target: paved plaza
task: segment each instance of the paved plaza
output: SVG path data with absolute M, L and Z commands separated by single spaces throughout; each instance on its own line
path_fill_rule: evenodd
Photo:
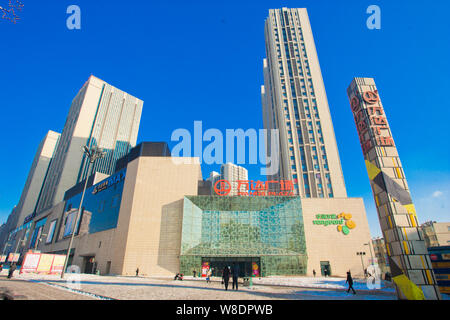
M 82 299 L 108 299 L 131 300 L 396 300 L 395 292 L 389 287 L 384 287 L 379 290 L 368 290 L 362 282 L 356 285 L 357 295 L 346 292 L 343 285 L 345 280 L 338 278 L 315 278 L 299 277 L 295 278 L 281 277 L 255 279 L 253 287 L 244 286 L 241 278 L 238 292 L 231 290 L 231 281 L 227 292 L 219 279 L 214 277 L 212 282 L 208 283 L 202 278 L 185 277 L 183 281 L 176 281 L 168 277 L 149 278 L 145 277 L 104 276 L 85 274 L 66 274 L 65 280 L 56 275 L 19 274 L 16 272 L 13 279 L 8 280 L 5 273 L 0 274 L 0 287 L 12 289 L 16 294 L 26 296 L 28 300 L 39 299 L 75 300 Z

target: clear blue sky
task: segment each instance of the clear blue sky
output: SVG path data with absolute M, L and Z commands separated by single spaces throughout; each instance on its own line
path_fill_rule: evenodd
M 262 128 L 260 87 L 263 83 L 262 60 L 265 56 L 264 39 L 264 21 L 270 8 L 289 7 L 304 7 L 308 9 L 327 93 L 349 196 L 364 198 L 372 235 L 380 235 L 379 224 L 358 138 L 345 90 L 355 75 L 375 78 L 401 158 L 421 223 L 427 220 L 450 221 L 449 125 L 450 24 L 448 20 L 450 1 L 364 1 L 169 1 L 46 1 L 22 0 L 24 7 L 17 25 L 0 19 L 0 106 L 2 111 L 0 133 L 3 138 L 0 165 L 3 169 L 0 185 L 0 222 L 4 222 L 11 209 L 18 201 L 38 144 L 49 129 L 61 132 L 72 100 L 85 81 L 92 74 L 144 100 L 144 106 L 138 141 L 169 141 L 172 131 L 177 128 L 193 129 L 193 120 L 202 120 L 204 128 Z M 75 3 L 81 7 L 81 31 L 66 29 L 66 7 Z M 375 3 L 381 7 L 381 30 L 369 30 L 366 26 L 366 7 Z M 204 177 L 219 166 L 203 166 Z M 258 177 L 258 166 L 250 168 L 250 178 Z M 0 6 L 6 6 L 7 0 L 0 0 Z

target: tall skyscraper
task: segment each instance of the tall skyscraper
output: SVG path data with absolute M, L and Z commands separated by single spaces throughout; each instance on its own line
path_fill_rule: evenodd
M 110 175 L 114 172 L 116 161 L 128 153 L 130 149 L 136 145 L 137 137 L 143 104 L 142 100 L 128 94 L 93 76 L 91 76 L 74 98 L 53 160 L 38 204 L 37 211 L 43 210 L 62 200 L 66 190 L 83 180 L 95 171 Z M 94 167 L 88 173 L 89 161 L 82 151 L 84 144 L 90 147 L 98 146 L 106 151 L 106 156 L 96 162 Z
M 236 165 L 232 163 L 225 163 L 227 164 L 222 164 L 221 169 L 220 179 L 228 181 L 231 185 L 231 190 L 228 196 L 236 196 L 240 192 L 246 192 L 245 186 L 241 186 L 238 191 L 239 181 L 248 181 L 248 171 L 244 167 Z
M 295 192 L 302 197 L 320 198 L 347 197 L 346 189 L 328 103 L 308 15 L 306 9 L 293 9 L 283 8 L 269 10 L 269 16 L 266 20 L 265 25 L 266 59 L 264 59 L 264 84 L 261 91 L 262 96 L 264 129 L 278 129 L 280 138 L 280 169 L 277 175 L 268 177 L 271 180 L 291 180 L 298 181 Z
M 24 218 L 28 216 L 31 218 L 35 211 L 48 171 L 50 165 L 60 137 L 60 134 L 49 130 L 45 137 L 41 142 L 36 153 L 23 190 L 18 204 L 16 208 L 17 220 L 16 224 L 13 229 L 20 225 L 24 222 Z
M 394 282 L 397 284 L 397 294 L 402 299 L 439 299 L 440 297 L 430 259 L 423 236 L 419 231 L 419 223 L 399 156 L 374 80 L 370 78 L 354 78 L 347 91 L 358 132 L 368 174 L 376 205 L 381 228 L 386 245 L 390 267 Z

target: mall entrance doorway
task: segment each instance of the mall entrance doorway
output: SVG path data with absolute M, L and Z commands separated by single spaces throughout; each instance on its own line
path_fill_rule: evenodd
M 97 263 L 95 260 L 95 256 L 85 256 L 84 259 L 84 273 L 89 274 L 95 274 L 97 267 Z
M 261 271 L 260 257 L 202 257 L 202 265 L 208 261 L 209 265 L 213 270 L 213 276 L 218 277 L 222 277 L 222 272 L 225 266 L 232 267 L 233 263 L 239 265 L 240 272 L 239 277 L 248 277 L 252 275 L 254 268 L 257 268 L 257 274 L 260 275 Z
M 320 261 L 321 275 L 324 276 L 325 276 L 325 272 L 327 272 L 326 274 L 327 276 L 331 276 L 331 267 L 329 261 Z

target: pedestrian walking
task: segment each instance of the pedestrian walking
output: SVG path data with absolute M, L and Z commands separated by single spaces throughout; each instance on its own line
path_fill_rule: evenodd
M 12 265 L 10 266 L 7 278 L 10 279 L 12 278 L 13 274 L 16 269 L 16 263 L 12 263 Z
M 346 283 L 348 283 L 349 287 L 347 291 L 348 294 L 351 288 L 352 292 L 353 290 L 353 294 L 356 294 L 356 292 L 353 287 L 353 281 L 350 271 L 348 271 L 347 274 L 347 278 Z
M 228 266 L 225 266 L 223 270 L 223 276 L 222 274 L 223 283 L 225 287 L 225 290 L 229 289 L 228 288 L 229 279 L 230 275 L 230 270 Z
M 136 278 L 138 276 L 139 272 L 139 268 L 137 268 L 136 271 Z
M 232 286 L 233 290 L 238 290 L 238 280 L 240 271 L 239 266 L 238 264 L 234 263 L 233 262 L 232 273 Z
M 196 275 L 196 270 L 194 268 L 193 272 L 193 276 L 195 279 Z
M 210 269 L 208 269 L 206 278 L 206 282 L 209 283 L 211 282 L 212 270 Z
M 364 269 L 364 275 L 367 279 L 368 274 L 367 269 Z
M 316 277 L 316 272 L 314 268 L 313 271 L 313 276 Z

